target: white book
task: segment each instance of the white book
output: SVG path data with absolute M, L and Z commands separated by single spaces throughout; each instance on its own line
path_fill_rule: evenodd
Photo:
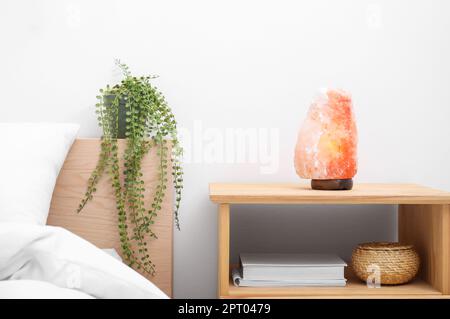
M 306 280 L 308 279 L 300 280 L 249 280 L 242 277 L 240 269 L 233 269 L 232 273 L 232 277 L 234 285 L 240 287 L 346 287 L 346 279 L 312 280 Z
M 330 254 L 270 254 L 244 253 L 240 255 L 240 261 L 243 279 L 248 280 L 344 280 L 344 267 L 348 265 L 340 258 L 336 255 Z

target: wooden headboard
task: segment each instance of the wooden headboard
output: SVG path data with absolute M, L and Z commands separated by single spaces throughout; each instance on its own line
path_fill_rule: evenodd
M 63 227 L 89 241 L 100 248 L 114 248 L 121 254 L 117 223 L 117 214 L 114 194 L 107 173 L 100 181 L 94 199 L 88 203 L 79 215 L 75 212 L 86 190 L 87 181 L 96 165 L 100 149 L 100 139 L 77 139 L 73 145 L 68 155 L 58 178 L 54 192 L 47 224 Z M 173 244 L 173 193 L 168 191 L 163 202 L 162 208 L 157 217 L 153 229 L 159 239 L 149 240 L 148 245 L 151 258 L 156 266 L 156 273 L 154 277 L 142 274 L 167 294 L 172 297 Z M 157 170 L 158 160 L 155 149 L 152 149 L 148 155 L 144 158 L 142 166 L 143 176 L 147 191 L 146 198 L 151 198 L 158 179 Z M 119 154 L 123 154 L 125 146 L 125 140 L 119 140 Z M 168 183 L 172 182 L 170 170 Z

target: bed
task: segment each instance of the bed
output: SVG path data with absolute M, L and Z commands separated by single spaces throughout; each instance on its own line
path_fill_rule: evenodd
M 66 159 L 57 181 L 52 200 L 47 225 L 62 226 L 100 248 L 114 248 L 121 255 L 117 227 L 117 215 L 114 196 L 107 177 L 101 179 L 95 199 L 90 202 L 80 214 L 75 213 L 81 197 L 84 193 L 87 181 L 97 162 L 100 145 L 99 139 L 76 139 Z M 158 239 L 152 240 L 148 243 L 152 258 L 157 268 L 157 272 L 155 276 L 144 275 L 169 296 L 172 296 L 173 243 L 173 216 L 172 212 L 173 200 L 172 195 L 169 191 L 164 200 L 161 211 L 158 215 L 154 229 Z M 148 192 L 154 192 L 152 187 L 157 179 L 157 161 L 155 151 L 144 159 L 142 168 Z M 120 140 L 119 145 L 119 153 L 125 148 L 125 140 Z
M 20 209 L 18 209 L 10 222 L 10 214 L 5 214 L 5 207 L 10 209 L 22 208 L 18 200 L 11 201 L 5 196 L 0 199 L 0 266 L 0 298 L 163 298 L 172 297 L 173 242 L 173 196 L 171 192 L 167 192 L 153 229 L 159 239 L 149 240 L 148 247 L 152 260 L 156 266 L 156 274 L 152 276 L 143 273 L 139 274 L 100 249 L 114 249 L 121 255 L 117 224 L 117 215 L 114 196 L 107 176 L 102 177 L 93 200 L 87 204 L 82 212 L 77 215 L 76 210 L 85 191 L 87 181 L 97 162 L 100 146 L 100 139 L 72 139 L 62 159 L 53 180 L 54 189 L 49 190 L 47 207 L 48 219 L 30 223 L 20 221 Z M 155 150 L 144 158 L 142 167 L 148 195 L 152 192 L 157 180 L 157 156 Z M 15 196 L 18 191 L 11 191 L 7 188 L 21 187 L 25 188 L 23 180 L 13 185 L 0 184 L 0 190 L 7 194 Z M 119 153 L 123 152 L 126 141 L 119 140 Z M 26 199 L 22 199 L 24 207 L 32 208 Z M 47 150 L 41 164 L 47 165 Z M 1 146 L 13 148 L 18 144 L 11 144 Z M 4 168 L 0 173 L 8 175 L 8 169 Z M 27 173 L 37 171 L 34 166 Z M 10 164 L 10 169 L 14 170 L 16 165 Z M 17 171 L 10 174 L 17 177 Z

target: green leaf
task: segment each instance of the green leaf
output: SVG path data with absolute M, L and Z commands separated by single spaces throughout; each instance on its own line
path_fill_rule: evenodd
M 175 118 L 164 97 L 160 91 L 148 82 L 155 76 L 145 76 L 133 77 L 128 67 L 116 59 L 116 64 L 122 71 L 124 77 L 121 83 L 111 88 L 108 84 L 105 89 L 99 89 L 100 95 L 95 96 L 98 100 L 95 111 L 99 125 L 103 130 L 101 149 L 98 162 L 88 181 L 87 190 L 77 209 L 77 213 L 81 211 L 88 201 L 93 199 L 97 183 L 105 173 L 109 175 L 116 199 L 116 206 L 118 217 L 118 228 L 123 256 L 129 265 L 142 269 L 149 274 L 154 274 L 155 268 L 145 247 L 148 237 L 158 239 L 152 230 L 153 219 L 162 208 L 162 203 L 167 191 L 168 157 L 172 162 L 173 187 L 175 191 L 175 198 L 174 211 L 176 226 L 179 230 L 179 222 L 178 213 L 181 200 L 182 178 L 183 174 L 178 157 L 182 154 L 182 149 L 179 145 Z M 148 212 L 145 203 L 146 186 L 142 178 L 142 160 L 153 146 L 157 146 L 156 153 L 159 160 L 155 194 L 150 204 L 151 208 Z M 125 100 L 125 115 L 127 146 L 123 157 L 125 162 L 123 170 L 119 164 L 117 141 L 119 117 L 124 116 L 120 109 L 123 104 Z M 112 102 L 104 103 L 103 99 L 106 94 L 116 95 Z M 169 138 L 172 142 L 172 151 L 167 146 Z M 139 248 L 136 252 L 133 248 L 133 241 Z M 133 236 L 128 237 L 128 228 Z M 121 176 L 125 176 L 125 181 L 121 182 Z

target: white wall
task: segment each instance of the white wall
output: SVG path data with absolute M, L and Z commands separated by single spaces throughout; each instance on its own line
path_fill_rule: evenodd
M 216 289 L 216 208 L 208 200 L 208 183 L 217 181 L 254 182 L 284 181 L 297 182 L 292 160 L 297 129 L 317 88 L 325 86 L 344 88 L 353 94 L 360 136 L 358 181 L 416 182 L 450 190 L 450 124 L 450 36 L 450 2 L 443 0 L 375 0 L 245 1 L 229 0 L 151 1 L 1 0 L 0 8 L 0 121 L 74 121 L 82 124 L 80 136 L 99 136 L 93 108 L 97 90 L 111 80 L 113 57 L 120 57 L 136 73 L 161 75 L 155 82 L 165 94 L 183 128 L 192 129 L 197 122 L 205 128 L 263 128 L 279 128 L 279 168 L 274 174 L 260 175 L 259 164 L 209 164 L 201 161 L 185 165 L 185 189 L 181 215 L 182 231 L 175 234 L 175 297 L 214 297 Z M 395 239 L 395 209 L 391 207 L 238 207 L 233 219 L 233 256 L 241 250 L 336 250 L 347 258 L 353 245 L 362 240 Z

